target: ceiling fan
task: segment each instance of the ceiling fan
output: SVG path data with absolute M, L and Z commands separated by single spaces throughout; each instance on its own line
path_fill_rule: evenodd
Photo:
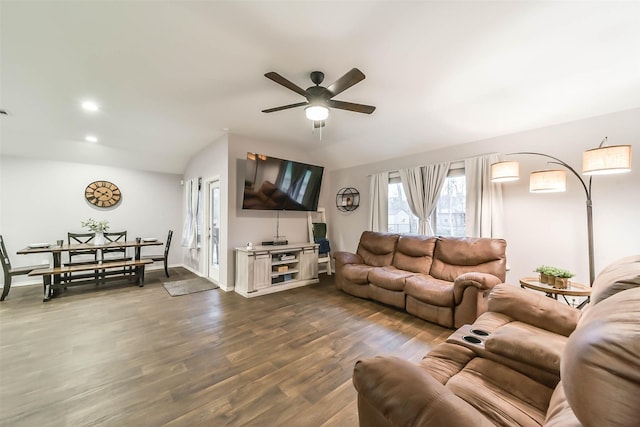
M 377 107 L 335 100 L 332 98 L 365 79 L 365 75 L 357 68 L 353 68 L 328 87 L 320 86 L 324 79 L 324 73 L 319 71 L 314 71 L 310 73 L 310 79 L 316 85 L 310 87 L 305 90 L 285 78 L 276 72 L 269 72 L 265 74 L 267 78 L 305 97 L 306 101 L 263 110 L 264 114 L 302 106 L 306 106 L 305 111 L 306 117 L 314 122 L 314 128 L 319 128 L 325 125 L 325 120 L 328 116 L 329 112 L 329 108 L 333 108 L 368 114 L 371 114 Z

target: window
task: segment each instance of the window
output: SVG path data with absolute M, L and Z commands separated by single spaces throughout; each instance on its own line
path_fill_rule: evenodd
M 388 232 L 404 234 L 413 233 L 418 233 L 418 219 L 410 210 L 399 176 L 390 179 L 388 190 Z
M 436 235 L 458 237 L 464 237 L 466 234 L 466 225 L 465 221 L 466 217 L 466 187 L 465 176 L 453 176 L 449 175 L 446 179 L 440 194 L 435 211 L 432 215 L 432 223 Z
M 435 235 L 461 237 L 466 236 L 466 187 L 463 163 L 452 165 L 441 191 L 436 208 L 431 217 L 431 223 Z M 418 219 L 411 211 L 398 173 L 390 173 L 388 192 L 388 232 L 401 234 L 418 233 Z

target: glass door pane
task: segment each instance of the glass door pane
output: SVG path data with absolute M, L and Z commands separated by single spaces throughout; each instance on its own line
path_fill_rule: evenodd
M 220 186 L 219 181 L 210 182 L 210 191 L 209 198 L 210 202 L 209 229 L 209 277 L 215 281 L 219 281 L 220 243 Z

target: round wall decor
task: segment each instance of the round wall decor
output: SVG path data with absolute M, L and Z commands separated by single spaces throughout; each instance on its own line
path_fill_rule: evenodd
M 85 190 L 85 197 L 88 202 L 98 207 L 105 208 L 114 206 L 120 202 L 122 195 L 118 186 L 108 181 L 101 180 L 99 181 L 94 181 L 87 186 Z
M 337 209 L 343 212 L 354 211 L 359 205 L 360 199 L 360 195 L 357 189 L 350 187 L 347 187 L 340 189 L 336 195 L 336 205 Z

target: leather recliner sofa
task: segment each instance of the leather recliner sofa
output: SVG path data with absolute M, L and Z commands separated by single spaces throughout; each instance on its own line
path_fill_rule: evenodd
M 502 239 L 437 237 L 413 235 L 403 235 L 365 231 L 361 236 L 356 253 L 335 252 L 336 286 L 348 294 L 374 300 L 403 309 L 420 318 L 450 328 L 473 322 L 486 309 L 488 292 L 497 284 L 504 282 L 506 273 L 506 242 Z
M 354 370 L 353 381 L 358 393 L 359 420 L 362 427 L 481 426 L 609 427 L 613 426 L 636 427 L 640 425 L 640 255 L 622 259 L 605 268 L 595 279 L 591 300 L 583 312 L 535 292 L 504 284 L 496 286 L 489 296 L 488 311 L 479 317 L 475 323 L 463 326 L 431 351 L 417 364 L 394 357 L 376 357 L 357 362 Z

